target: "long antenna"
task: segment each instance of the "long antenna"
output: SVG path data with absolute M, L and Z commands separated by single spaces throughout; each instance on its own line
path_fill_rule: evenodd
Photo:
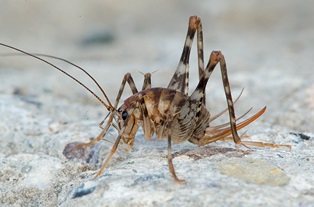
M 0 45 L 14 50 L 22 53 L 26 55 L 30 56 L 43 62 L 49 65 L 63 73 L 78 83 L 82 86 L 101 102 L 107 109 L 107 110 L 111 111 L 114 108 L 106 95 L 103 90 L 98 83 L 87 71 L 71 62 L 64 59 L 52 56 L 47 55 L 43 55 L 39 54 L 40 56 L 44 56 L 61 60 L 66 62 L 76 67 L 81 70 L 91 78 L 99 88 L 105 97 L 107 101 L 109 104 L 109 106 L 97 95 L 90 89 L 80 81 L 65 71 L 55 65 L 44 59 L 37 56 L 37 55 L 29 53 L 20 49 L 14 47 L 6 44 L 0 43 Z

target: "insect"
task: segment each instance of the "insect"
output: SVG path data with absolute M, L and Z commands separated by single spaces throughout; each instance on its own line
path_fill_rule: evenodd
M 235 115 L 234 104 L 232 97 L 227 73 L 227 69 L 225 59 L 223 55 L 220 51 L 213 51 L 210 55 L 208 64 L 204 67 L 203 40 L 202 24 L 199 16 L 191 16 L 189 20 L 187 33 L 181 57 L 176 70 L 167 88 L 155 87 L 151 87 L 151 73 L 144 74 L 144 82 L 141 92 L 137 89 L 130 73 L 125 74 L 114 104 L 110 102 L 106 94 L 94 78 L 83 69 L 64 59 L 45 55 L 41 55 L 31 54 L 13 47 L 0 43 L 0 45 L 13 49 L 38 59 L 46 63 L 59 70 L 80 84 L 96 97 L 106 108 L 109 113 L 100 124 L 102 130 L 100 134 L 89 143 L 81 144 L 77 147 L 88 147 L 99 141 L 103 140 L 108 133 L 109 128 L 114 126 L 118 131 L 118 135 L 107 158 L 95 177 L 99 177 L 106 167 L 120 145 L 126 145 L 129 152 L 132 149 L 137 131 L 142 126 L 145 139 L 150 139 L 155 134 L 157 139 L 167 139 L 168 163 L 169 169 L 176 182 L 183 182 L 184 180 L 178 178 L 173 165 L 171 149 L 172 142 L 178 144 L 188 141 L 199 146 L 203 146 L 216 141 L 228 138 L 232 138 L 236 145 L 266 147 L 291 147 L 287 145 L 279 145 L 260 142 L 246 141 L 242 141 L 237 131 L 253 122 L 265 112 L 266 106 L 257 113 L 244 121 L 238 123 Z M 227 109 L 212 117 L 206 106 L 205 89 L 208 81 L 215 67 L 219 62 L 227 104 Z M 82 83 L 66 72 L 42 58 L 40 56 L 56 58 L 67 62 L 77 67 L 87 74 L 97 85 L 102 92 L 105 98 L 107 103 Z M 199 81 L 192 94 L 188 94 L 189 88 L 189 58 L 192 44 L 195 34 L 197 37 L 197 46 Z M 227 111 L 229 112 L 229 123 L 216 126 L 210 126 L 210 123 Z M 126 84 L 128 83 L 132 91 L 133 95 L 123 101 L 122 105 L 118 106 Z

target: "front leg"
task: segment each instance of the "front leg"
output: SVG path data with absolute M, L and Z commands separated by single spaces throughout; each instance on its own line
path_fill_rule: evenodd
M 110 127 L 111 126 L 113 125 L 114 117 L 117 116 L 117 112 L 116 110 L 114 111 L 109 111 L 108 115 L 100 122 L 99 126 L 102 130 L 98 136 L 94 139 L 87 143 L 82 143 L 77 146 L 79 147 L 89 147 L 93 145 L 94 143 L 98 142 L 103 139 Z M 123 79 L 117 96 L 115 101 L 114 108 L 116 109 L 118 105 L 125 88 L 125 84 L 128 83 L 133 94 L 138 93 L 138 91 L 135 84 L 133 79 L 130 73 L 126 73 L 128 74 L 125 74 Z M 108 118 L 107 124 L 103 128 L 102 126 L 107 118 Z M 114 125 L 116 127 L 115 128 L 119 127 Z

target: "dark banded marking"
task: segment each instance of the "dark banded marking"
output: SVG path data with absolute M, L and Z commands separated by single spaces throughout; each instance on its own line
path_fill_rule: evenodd
M 241 143 L 241 140 L 237 132 L 236 126 L 236 122 L 234 106 L 231 93 L 229 81 L 227 73 L 227 68 L 225 60 L 223 55 L 221 55 L 220 65 L 223 82 L 225 93 L 226 98 L 228 106 L 230 122 L 231 129 L 234 141 L 237 144 Z
M 185 45 L 183 49 L 182 55 L 181 56 L 180 61 L 185 65 L 189 64 L 189 59 L 190 55 L 191 47 L 190 45 Z M 193 41 L 193 37 L 190 41 L 192 42 Z
M 195 16 L 191 16 L 189 20 L 188 30 L 187 33 L 185 41 L 183 50 L 181 55 L 180 60 L 174 75 L 173 76 L 168 86 L 169 89 L 173 89 L 181 92 L 187 95 L 188 95 L 189 87 L 189 60 L 191 48 L 196 31 L 197 31 L 197 46 L 198 50 L 202 50 L 197 54 L 203 54 L 203 38 L 202 34 L 201 21 L 199 17 Z M 203 57 L 199 57 L 199 68 L 204 68 L 201 63 L 202 61 L 203 63 Z

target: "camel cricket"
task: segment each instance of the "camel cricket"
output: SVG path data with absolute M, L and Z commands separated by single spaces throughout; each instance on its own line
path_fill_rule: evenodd
M 28 53 L 8 45 L 0 43 L 1 45 L 18 51 L 40 60 L 59 70 L 80 84 L 91 93 L 106 107 L 109 112 L 105 118 L 100 124 L 102 131 L 97 137 L 88 143 L 82 144 L 78 144 L 78 147 L 89 147 L 95 143 L 104 139 L 110 127 L 116 128 L 118 133 L 110 153 L 95 177 L 100 176 L 119 146 L 125 144 L 129 152 L 132 149 L 138 127 L 142 125 L 145 139 L 150 139 L 154 134 L 158 140 L 167 138 L 168 144 L 168 163 L 169 169 L 176 182 L 183 182 L 184 180 L 179 179 L 176 174 L 172 161 L 171 146 L 172 142 L 178 144 L 188 141 L 199 146 L 203 146 L 219 140 L 224 140 L 231 137 L 236 145 L 266 147 L 291 147 L 288 145 L 279 145 L 267 143 L 247 141 L 242 141 L 237 131 L 248 125 L 262 115 L 266 109 L 265 107 L 257 113 L 249 118 L 239 123 L 235 117 L 234 102 L 232 98 L 228 77 L 226 63 L 223 54 L 219 51 L 212 51 L 207 65 L 204 69 L 203 40 L 202 26 L 200 17 L 195 16 L 191 16 L 189 20 L 188 29 L 181 57 L 176 70 L 167 88 L 157 87 L 151 87 L 151 73 L 144 74 L 144 83 L 141 91 L 138 91 L 130 73 L 127 73 L 124 77 L 119 91 L 113 106 L 104 91 L 93 77 L 80 67 L 66 60 L 52 56 Z M 227 109 L 212 117 L 205 104 L 205 89 L 208 81 L 215 67 L 219 62 L 227 104 Z M 95 83 L 101 91 L 108 103 L 106 103 L 85 85 L 66 72 L 39 56 L 59 59 L 73 65 L 88 75 Z M 189 59 L 192 43 L 196 33 L 197 39 L 197 43 L 199 82 L 192 94 L 188 95 L 189 87 Z M 216 126 L 209 126 L 211 122 L 222 114 L 228 110 L 230 119 L 229 123 Z M 132 91 L 133 95 L 126 99 L 120 107 L 118 107 L 120 99 L 125 87 L 127 81 Z M 103 128 L 103 126 L 106 120 L 106 124 Z

